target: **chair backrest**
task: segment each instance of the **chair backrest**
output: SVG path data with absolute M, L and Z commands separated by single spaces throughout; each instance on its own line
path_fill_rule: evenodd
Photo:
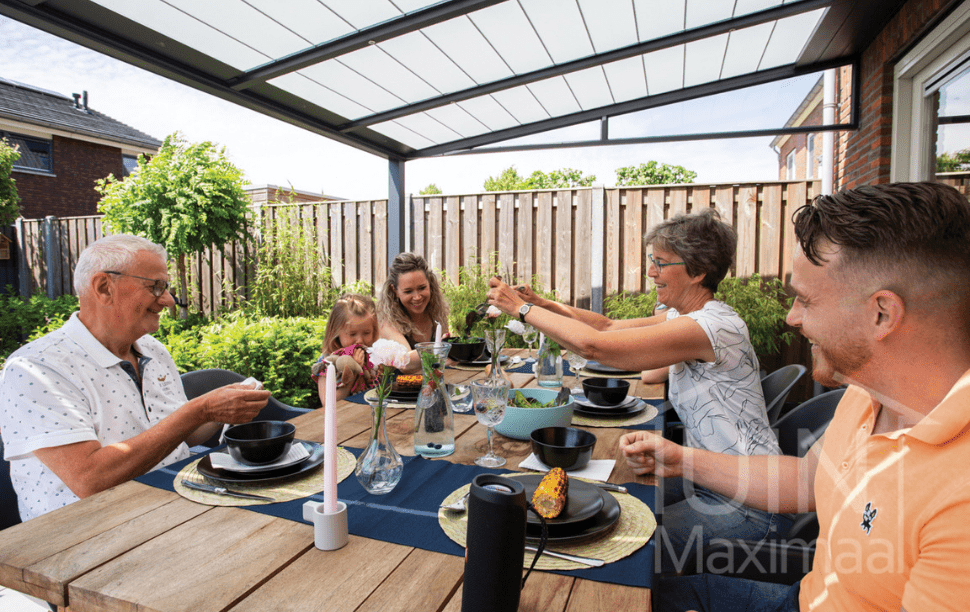
M 192 399 L 217 388 L 245 380 L 245 376 L 232 371 L 221 369 L 205 369 L 182 374 L 181 378 L 187 398 Z M 266 405 L 253 420 L 288 420 L 311 410 L 287 405 L 271 396 Z M 218 445 L 219 435 L 217 434 L 203 444 L 212 447 Z
M 778 369 L 764 377 L 761 381 L 769 424 L 774 424 L 778 419 L 782 408 L 793 387 L 808 370 L 805 366 L 798 364 L 791 364 Z
M 0 439 L 0 530 L 21 523 L 20 519 L 17 498 L 10 479 L 10 463 L 3 459 L 3 443 Z
M 819 395 L 800 404 L 779 420 L 775 425 L 781 450 L 785 455 L 803 456 L 814 443 L 821 437 L 832 418 L 836 408 L 846 389 L 837 389 Z

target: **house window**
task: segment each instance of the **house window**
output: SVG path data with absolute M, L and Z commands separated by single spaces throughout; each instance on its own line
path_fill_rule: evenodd
M 808 181 L 814 179 L 815 148 L 815 134 L 809 134 L 807 137 L 807 141 L 806 172 L 805 176 Z
M 13 170 L 29 170 L 49 173 L 53 173 L 52 158 L 52 141 L 6 132 L 0 131 L 0 137 L 5 138 L 9 144 L 18 148 L 21 157 L 13 165 Z
M 788 153 L 786 160 L 786 180 L 794 180 L 794 173 L 795 153 L 794 149 Z
M 132 155 L 123 155 L 123 163 L 124 169 L 123 176 L 126 177 L 133 173 L 138 166 L 137 156 Z

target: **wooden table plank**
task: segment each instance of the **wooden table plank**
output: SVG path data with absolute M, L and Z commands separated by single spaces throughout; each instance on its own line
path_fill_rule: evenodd
M 151 610 L 170 611 L 215 612 L 223 610 L 247 595 L 293 560 L 313 547 L 313 530 L 312 526 L 238 508 L 216 507 L 189 522 L 176 527 L 77 579 L 69 585 L 69 604 L 72 612 L 127 612 Z
M 374 591 L 356 612 L 378 611 L 383 612 L 395 612 L 430 611 L 437 610 L 460 589 L 464 568 L 464 558 L 418 549 L 414 549 L 404 562 L 383 582 Z
M 649 612 L 651 608 L 650 595 L 650 590 L 640 588 L 586 580 L 577 580 L 570 595 L 566 612 L 610 611 L 633 610 Z
M 375 586 L 384 582 L 389 574 L 397 568 L 413 549 L 409 547 L 351 535 L 347 546 L 336 551 L 321 551 L 314 547 L 233 608 L 231 612 L 281 612 L 317 610 L 355 610 L 372 592 Z
M 536 571 L 529 576 L 525 586 L 521 593 L 518 612 L 563 612 L 568 602 L 570 592 L 576 579 L 571 577 L 555 574 Z M 441 612 L 460 612 L 464 589 L 460 587 Z M 606 612 L 621 612 L 618 610 Z

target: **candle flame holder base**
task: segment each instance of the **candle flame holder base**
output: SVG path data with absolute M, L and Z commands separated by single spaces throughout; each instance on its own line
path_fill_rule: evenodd
M 347 505 L 343 502 L 337 501 L 337 511 L 333 513 L 326 513 L 322 502 L 307 501 L 303 506 L 303 516 L 304 520 L 312 523 L 314 527 L 314 543 L 317 549 L 329 551 L 340 549 L 348 543 L 349 539 L 347 512 Z

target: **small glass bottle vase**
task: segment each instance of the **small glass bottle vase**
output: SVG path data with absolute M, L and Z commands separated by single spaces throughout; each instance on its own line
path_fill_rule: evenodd
M 508 382 L 511 389 L 512 387 L 511 380 L 501 367 L 500 362 L 502 349 L 504 345 L 506 337 L 506 329 L 502 328 L 501 329 L 485 330 L 484 334 L 486 342 L 486 347 L 490 354 L 491 364 L 486 379 L 501 380 Z
M 414 448 L 416 454 L 427 457 L 440 457 L 451 455 L 455 449 L 454 424 L 453 408 L 444 381 L 444 364 L 451 347 L 449 343 L 442 342 L 439 346 L 432 342 L 415 344 L 422 363 L 423 380 L 415 411 Z
M 543 338 L 538 350 L 537 360 L 535 366 L 535 374 L 538 385 L 546 387 L 561 387 L 563 382 L 563 362 L 561 350 L 558 344 L 547 337 Z
M 357 460 L 355 471 L 355 476 L 367 492 L 376 495 L 389 493 L 394 489 L 401 479 L 403 471 L 403 463 L 402 459 L 387 437 L 386 424 L 386 413 L 382 398 L 379 397 L 372 406 L 373 426 L 369 442 Z

